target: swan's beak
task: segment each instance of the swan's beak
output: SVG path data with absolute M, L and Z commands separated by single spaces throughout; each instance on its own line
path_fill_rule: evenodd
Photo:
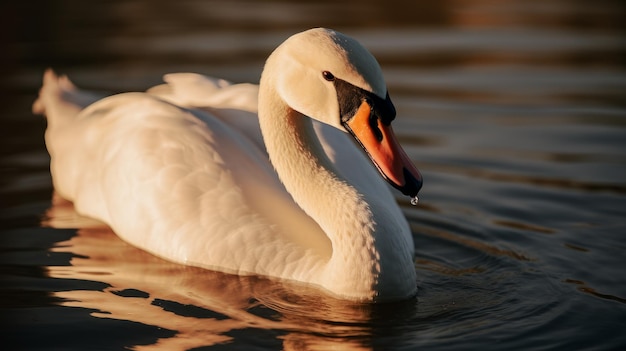
M 367 100 L 363 100 L 356 112 L 352 117 L 344 121 L 343 124 L 353 136 L 361 145 L 384 178 L 393 186 L 404 194 L 415 198 L 422 186 L 422 176 L 399 144 L 393 131 L 390 123 L 393 116 L 385 124 L 377 115 L 377 113 Z

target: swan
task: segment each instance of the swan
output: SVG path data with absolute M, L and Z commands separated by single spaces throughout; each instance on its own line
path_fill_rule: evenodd
M 277 47 L 266 60 L 259 85 L 237 84 L 192 73 L 167 74 L 163 83 L 144 92 L 128 92 L 102 98 L 90 92 L 78 89 L 68 78 L 47 70 L 33 112 L 47 116 L 45 142 L 51 159 L 50 168 L 55 192 L 73 203 L 78 213 L 107 223 L 120 238 L 148 252 L 174 262 L 241 275 L 257 275 L 314 286 L 338 298 L 356 301 L 380 301 L 406 299 L 417 293 L 413 242 L 409 226 L 384 180 L 403 193 L 416 199 L 422 184 L 422 177 L 400 146 L 390 126 L 396 112 L 388 94 L 380 66 L 372 55 L 352 37 L 329 29 L 316 28 L 293 35 Z

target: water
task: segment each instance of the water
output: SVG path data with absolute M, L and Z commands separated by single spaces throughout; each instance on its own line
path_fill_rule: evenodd
M 0 139 L 0 304 L 2 349 L 124 349 L 298 350 L 535 349 L 623 349 L 626 345 L 626 239 L 626 29 L 622 21 L 626 12 L 621 1 L 524 1 L 426 2 L 422 5 L 401 1 L 368 2 L 246 1 L 65 1 L 46 3 L 23 1 L 3 7 L 2 101 Z M 112 91 L 139 90 L 158 83 L 163 72 L 192 71 L 239 81 L 258 81 L 265 56 L 288 35 L 313 26 L 330 26 L 360 39 L 381 61 L 398 114 L 394 127 L 409 156 L 416 162 L 425 179 L 418 206 L 410 206 L 409 198 L 397 196 L 411 225 L 417 250 L 418 299 L 386 305 L 362 305 L 333 300 L 302 288 L 255 277 L 239 277 L 171 264 L 125 244 L 103 225 L 77 216 L 70 204 L 53 196 L 43 135 L 45 121 L 29 113 L 45 66 L 67 73 L 81 86 Z

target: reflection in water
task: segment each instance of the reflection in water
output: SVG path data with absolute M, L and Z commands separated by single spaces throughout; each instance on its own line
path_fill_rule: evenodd
M 55 196 L 42 224 L 58 228 L 80 228 L 76 235 L 54 247 L 52 252 L 73 254 L 70 266 L 49 266 L 48 271 L 50 277 L 107 284 L 104 288 L 88 290 L 77 289 L 54 291 L 53 296 L 62 300 L 61 305 L 91 310 L 93 317 L 138 323 L 172 332 L 152 343 L 137 341 L 127 346 L 137 350 L 150 349 L 187 349 L 204 346 L 248 342 L 252 344 L 268 343 L 267 349 L 304 350 L 372 350 L 384 334 L 383 349 L 392 349 L 406 342 L 418 345 L 421 338 L 426 345 L 439 341 L 444 345 L 463 335 L 499 328 L 500 320 L 493 315 L 531 315 L 544 318 L 544 324 L 560 317 L 568 305 L 558 302 L 562 293 L 558 287 L 548 287 L 546 296 L 540 301 L 525 301 L 525 297 L 535 284 L 524 286 L 523 282 L 543 280 L 542 274 L 520 268 L 533 261 L 521 254 L 450 232 L 426 227 L 411 228 L 447 243 L 441 246 L 455 258 L 449 262 L 442 261 L 437 247 L 424 247 L 427 253 L 415 263 L 421 273 L 420 302 L 413 300 L 391 304 L 358 304 L 339 301 L 302 286 L 256 277 L 237 276 L 170 263 L 142 251 L 122 241 L 107 227 L 96 221 L 77 215 L 70 203 Z M 522 321 L 513 317 L 506 328 L 513 328 Z M 463 225 L 453 231 L 464 232 Z M 455 321 L 454 328 L 449 325 L 450 319 Z
M 63 299 L 62 305 L 96 310 L 90 314 L 95 317 L 125 320 L 154 326 L 176 332 L 173 337 L 159 340 L 154 345 L 129 345 L 138 350 L 149 349 L 185 349 L 228 342 L 233 339 L 228 333 L 250 328 L 277 332 L 285 350 L 301 350 L 303 345 L 346 350 L 368 350 L 372 333 L 369 323 L 374 307 L 370 305 L 348 303 L 327 297 L 301 286 L 276 282 L 264 278 L 237 276 L 174 264 L 160 259 L 123 242 L 107 226 L 76 214 L 71 203 L 55 196 L 52 207 L 48 210 L 43 225 L 59 228 L 82 228 L 68 241 L 59 243 L 52 251 L 73 253 L 71 266 L 49 267 L 50 277 L 104 282 L 109 286 L 103 290 L 76 290 L 54 292 L 55 297 Z
M 599 298 L 618 302 L 626 304 L 626 298 L 622 298 L 617 296 L 601 293 L 590 287 L 586 286 L 586 283 L 582 281 L 571 279 L 567 279 L 563 282 L 578 285 L 578 291 L 592 295 Z

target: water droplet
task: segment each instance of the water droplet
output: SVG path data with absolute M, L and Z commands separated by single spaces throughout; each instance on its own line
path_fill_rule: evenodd
M 411 205 L 416 206 L 418 204 L 419 200 L 417 196 L 413 197 L 412 197 L 410 201 Z

